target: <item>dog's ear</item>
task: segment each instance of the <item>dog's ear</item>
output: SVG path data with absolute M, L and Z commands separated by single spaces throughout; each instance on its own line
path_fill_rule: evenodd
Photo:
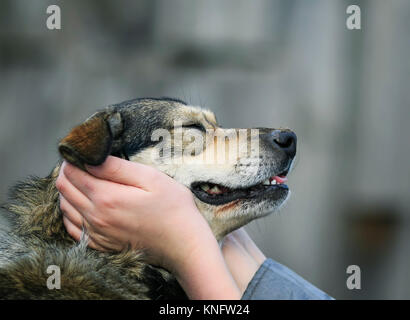
M 95 165 L 101 165 L 109 154 L 117 152 L 121 145 L 120 138 L 123 131 L 123 125 L 120 112 L 103 111 L 95 114 L 88 119 L 83 123 L 72 129 L 70 133 L 59 142 L 59 151 L 63 158 L 69 162 L 79 167 L 84 169 L 84 164 Z

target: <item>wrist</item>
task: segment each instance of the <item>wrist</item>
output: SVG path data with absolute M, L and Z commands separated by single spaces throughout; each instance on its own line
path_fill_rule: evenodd
M 170 271 L 171 271 L 175 274 L 179 274 L 185 271 L 189 266 L 189 268 L 199 259 L 209 254 L 214 255 L 216 247 L 219 248 L 216 240 L 207 222 L 202 216 L 198 217 L 192 217 L 192 212 L 190 212 L 191 217 L 189 226 L 188 224 L 183 222 L 174 223 L 174 234 L 179 235 L 170 237 L 162 243 L 166 246 L 162 248 L 162 252 L 167 253 L 167 257 L 163 257 Z
M 241 294 L 226 265 L 223 258 L 216 239 L 212 236 L 212 240 L 209 240 L 191 252 L 189 256 L 176 266 L 175 275 L 178 281 L 185 291 L 190 299 L 197 299 L 216 300 L 221 299 L 232 300 L 241 298 Z

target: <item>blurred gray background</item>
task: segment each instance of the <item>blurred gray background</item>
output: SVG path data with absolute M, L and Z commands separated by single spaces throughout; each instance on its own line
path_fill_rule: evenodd
M 410 107 L 410 2 L 406 0 L 339 1 L 203 0 L 90 1 L 0 0 L 0 201 L 5 201 L 9 185 L 29 174 L 45 176 L 58 161 L 57 142 L 73 126 L 106 105 L 137 97 L 152 96 L 168 96 L 180 98 L 192 104 L 205 106 L 215 111 L 222 125 L 228 127 L 269 127 L 288 126 L 296 132 L 299 140 L 297 165 L 290 178 L 292 198 L 281 212 L 250 224 L 248 230 L 266 255 L 288 266 L 337 299 L 410 299 L 410 225 L 410 145 L 409 141 Z M 362 30 L 351 31 L 346 28 L 346 7 L 351 4 L 360 4 L 362 15 Z M 46 7 L 52 4 L 58 4 L 62 11 L 62 30 L 51 31 L 46 28 Z M 360 266 L 362 273 L 362 290 L 348 290 L 346 268 L 353 264 Z

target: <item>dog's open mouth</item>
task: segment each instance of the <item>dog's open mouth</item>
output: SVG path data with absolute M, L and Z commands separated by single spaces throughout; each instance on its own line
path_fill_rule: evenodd
M 256 198 L 266 196 L 271 193 L 273 194 L 277 191 L 283 191 L 288 190 L 286 174 L 281 174 L 269 178 L 258 184 L 245 188 L 232 189 L 222 185 L 206 182 L 196 182 L 192 184 L 191 189 L 194 194 L 203 202 L 214 205 L 222 205 L 236 200 Z

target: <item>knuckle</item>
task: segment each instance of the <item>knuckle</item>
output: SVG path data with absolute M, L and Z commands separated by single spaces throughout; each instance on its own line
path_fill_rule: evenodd
M 101 217 L 98 215 L 92 215 L 90 220 L 91 220 L 90 222 L 94 228 L 98 229 L 99 230 L 107 228 L 110 225 L 107 220 L 106 217 Z
M 103 194 L 105 195 L 98 196 L 95 200 L 96 206 L 104 210 L 107 209 L 112 209 L 116 208 L 117 202 L 116 198 L 114 196 L 107 194 Z
M 61 174 L 56 180 L 55 184 L 57 189 L 61 192 L 63 189 L 64 191 L 65 184 L 64 179 Z
M 85 178 L 83 183 L 84 189 L 91 193 L 95 192 L 96 189 L 93 183 L 88 179 L 87 180 L 87 176 L 83 177 Z

